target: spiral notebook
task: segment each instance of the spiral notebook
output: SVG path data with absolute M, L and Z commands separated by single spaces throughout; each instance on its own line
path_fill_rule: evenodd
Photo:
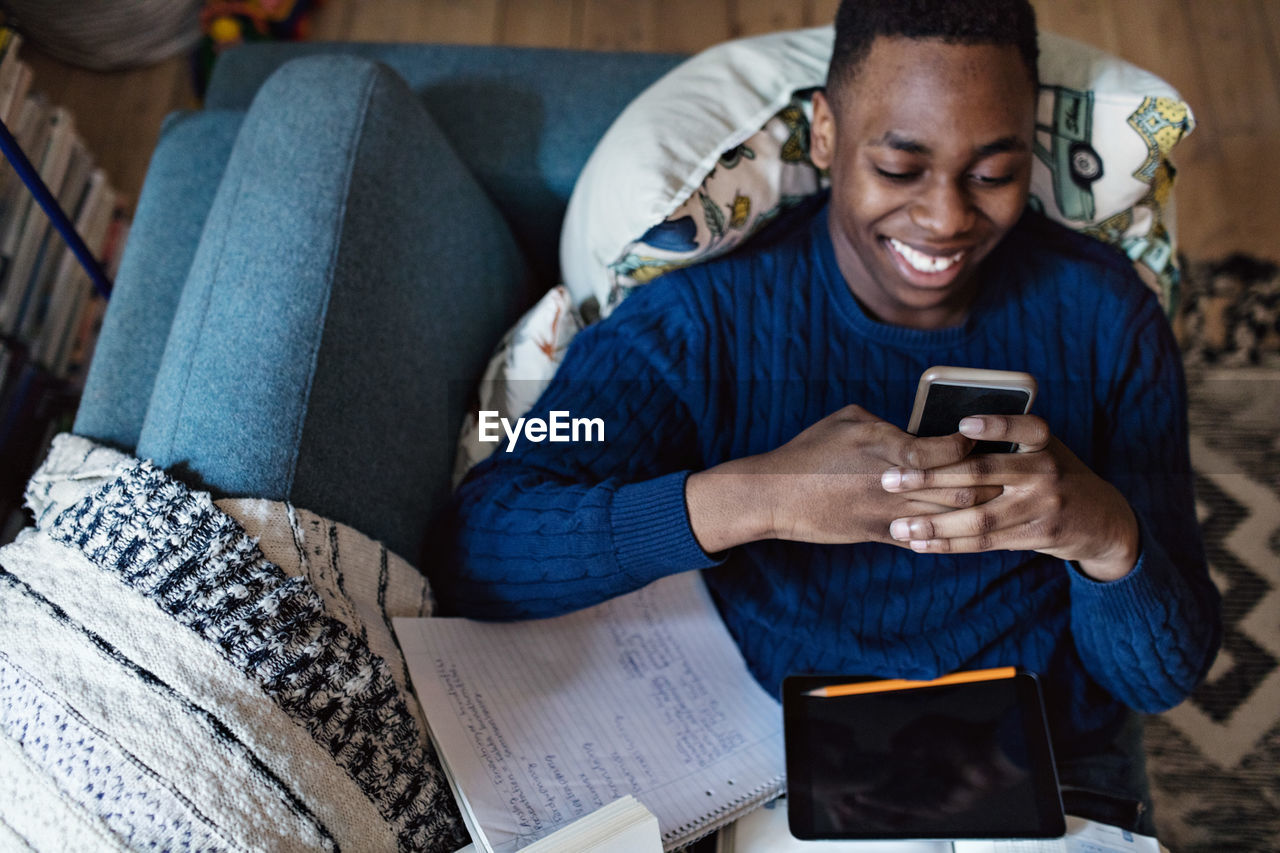
M 711 601 L 698 573 L 690 572 L 663 579 L 633 593 L 566 616 L 520 623 L 485 623 L 453 618 L 396 619 L 394 625 L 416 692 L 477 847 L 499 853 L 521 849 L 629 794 L 656 816 L 664 850 L 686 844 L 782 793 L 784 764 L 781 706 L 756 683 Z

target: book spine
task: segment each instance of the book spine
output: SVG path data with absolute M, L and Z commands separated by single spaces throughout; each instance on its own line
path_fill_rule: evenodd
M 57 372 L 55 365 L 73 317 L 92 288 L 87 275 L 70 249 L 65 247 L 55 270 L 48 315 L 33 346 L 37 360 Z M 93 169 L 86 178 L 75 208 L 75 227 L 95 253 L 102 257 L 102 242 L 98 234 L 106 229 L 100 224 L 107 216 L 102 199 L 109 190 L 105 173 L 100 169 Z
M 55 365 L 55 373 L 77 387 L 83 383 L 97 340 L 106 307 L 107 300 L 95 291 L 86 273 L 83 280 L 88 284 L 78 304 L 78 311 L 65 339 L 64 346 Z M 100 255 L 104 268 L 115 270 L 128 232 L 128 222 L 117 201 L 116 193 L 108 185 L 104 204 L 106 215 L 100 230 L 94 233 L 95 245 L 101 246 Z
M 34 349 L 39 350 L 44 325 L 55 299 L 56 276 L 63 257 L 69 250 L 55 229 L 49 228 L 46 233 L 28 284 L 29 294 L 17 326 L 17 336 L 31 342 Z M 78 137 L 73 135 L 66 169 L 61 188 L 57 195 L 57 202 L 62 209 L 78 216 L 79 204 L 88 188 L 88 179 L 92 164 L 86 148 Z
M 7 28 L 0 28 L 0 118 L 7 116 L 15 99 L 21 75 L 20 68 L 21 63 L 17 55 L 22 43 L 21 35 Z
M 10 264 L 4 272 L 4 295 L 0 299 L 0 332 L 8 334 L 17 333 L 25 313 L 39 294 L 33 292 L 32 286 L 41 252 L 51 227 L 51 222 L 43 207 L 32 199 L 32 193 L 37 192 L 41 181 L 53 196 L 52 201 L 57 204 L 56 194 L 61 191 L 71 156 L 74 137 L 74 124 L 70 113 L 61 107 L 53 107 L 48 118 L 49 129 L 46 143 L 38 160 L 32 157 L 32 165 L 38 168 L 34 176 L 37 186 L 31 186 L 28 195 L 27 213 L 17 240 Z
M 0 307 L 16 298 L 10 293 L 13 289 L 11 271 L 20 242 L 29 227 L 33 212 L 38 212 L 38 206 L 20 178 L 12 181 L 11 190 L 16 202 L 8 212 L 9 217 L 0 240 Z M 37 93 L 29 97 L 23 115 L 25 135 L 14 138 L 24 152 L 31 152 L 34 162 L 42 162 L 48 145 L 51 129 L 50 121 L 51 109 L 46 99 Z

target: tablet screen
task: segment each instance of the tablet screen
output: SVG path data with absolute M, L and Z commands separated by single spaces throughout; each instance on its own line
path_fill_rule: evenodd
M 789 820 L 793 836 L 810 839 L 907 838 L 1040 838 L 1061 836 L 1065 831 L 1060 797 L 1037 681 L 1027 672 L 1013 676 L 963 683 L 828 696 L 811 696 L 813 689 L 859 680 L 839 677 L 790 677 L 783 683 Z

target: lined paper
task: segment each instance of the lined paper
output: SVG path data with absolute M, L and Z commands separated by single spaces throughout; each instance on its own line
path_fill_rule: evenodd
M 396 619 L 395 626 L 416 691 L 449 771 L 491 848 L 499 853 L 515 850 L 629 793 L 656 815 L 667 849 L 780 792 L 784 768 L 781 707 L 753 679 L 695 571 L 663 579 L 643 589 L 586 610 L 556 618 L 518 623 L 484 623 L 461 619 Z

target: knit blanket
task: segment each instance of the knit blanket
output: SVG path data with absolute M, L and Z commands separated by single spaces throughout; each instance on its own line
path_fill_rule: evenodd
M 28 487 L 27 500 L 37 523 L 0 551 L 0 849 L 73 850 L 456 850 L 468 840 L 430 742 L 390 625 L 392 617 L 429 615 L 432 607 L 429 585 L 413 567 L 356 531 L 287 504 L 253 500 L 212 501 L 207 493 L 190 490 L 150 464 L 74 436 L 62 435 Z

